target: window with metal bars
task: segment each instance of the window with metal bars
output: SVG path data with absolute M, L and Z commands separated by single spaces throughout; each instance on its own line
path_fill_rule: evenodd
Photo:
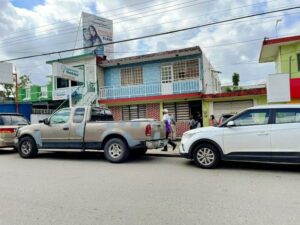
M 129 105 L 125 106 L 122 106 L 122 120 L 130 120 L 134 119 L 145 118 L 146 116 L 146 105 Z
M 123 86 L 132 85 L 143 84 L 143 70 L 141 66 L 139 66 L 135 67 L 121 68 L 121 85 Z
M 194 59 L 192 60 L 180 61 L 173 63 L 173 69 L 174 81 L 185 80 L 197 78 L 199 77 L 199 68 L 198 59 Z
M 189 120 L 190 109 L 189 108 L 189 103 L 187 102 L 174 102 L 172 103 L 164 103 L 163 106 L 164 109 L 168 109 L 168 113 L 170 116 L 173 115 L 176 121 L 185 121 Z

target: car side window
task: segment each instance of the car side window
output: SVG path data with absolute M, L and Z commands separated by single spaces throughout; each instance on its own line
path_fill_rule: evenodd
M 50 124 L 61 124 L 65 123 L 69 121 L 70 113 L 70 109 L 65 109 L 61 110 L 57 112 L 50 117 Z
M 29 123 L 24 117 L 20 116 L 11 116 L 12 125 L 28 125 Z
M 4 115 L 0 116 L 0 125 L 11 125 L 11 116 L 9 115 Z
M 276 111 L 275 118 L 275 122 L 276 124 L 291 123 L 300 123 L 300 109 L 294 108 L 296 109 L 277 109 Z
M 84 119 L 85 109 L 86 108 L 76 108 L 74 114 L 73 119 L 73 123 L 82 123 L 83 119 Z
M 235 125 L 236 126 L 244 126 L 259 125 L 263 125 L 268 124 L 270 112 L 270 110 L 266 109 L 261 109 L 257 110 L 253 109 L 255 110 L 249 110 L 241 114 L 236 118 L 234 119 Z

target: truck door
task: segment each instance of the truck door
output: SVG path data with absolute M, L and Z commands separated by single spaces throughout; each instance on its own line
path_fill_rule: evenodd
M 81 149 L 83 148 L 83 141 L 84 135 L 85 123 L 86 119 L 85 118 L 86 114 L 86 110 L 84 107 L 75 108 L 75 109 L 73 113 L 72 120 L 70 124 L 70 131 L 69 142 L 70 148 Z
M 69 143 L 68 143 L 70 127 L 70 114 L 71 110 L 68 108 L 57 111 L 49 119 L 49 124 L 42 124 L 40 128 L 42 144 L 42 148 L 69 148 Z

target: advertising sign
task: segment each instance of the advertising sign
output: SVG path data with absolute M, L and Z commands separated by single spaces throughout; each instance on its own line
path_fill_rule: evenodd
M 83 71 L 77 68 L 69 66 L 67 66 L 63 64 L 55 62 L 52 66 L 53 66 L 53 76 L 55 76 L 66 79 L 74 81 L 82 82 L 84 81 L 83 76 Z
M 289 74 L 272 74 L 268 76 L 267 83 L 267 99 L 268 103 L 274 103 L 287 102 L 291 101 L 290 86 L 290 81 Z
M 97 46 L 103 44 L 108 43 L 113 41 L 113 24 L 112 20 L 110 20 L 90 14 L 83 12 L 82 15 L 82 19 L 83 31 L 82 29 L 83 37 L 83 46 L 86 47 L 92 47 L 90 48 L 85 49 L 85 53 L 89 53 L 90 52 L 95 51 L 96 55 L 101 56 L 105 55 L 108 59 L 112 59 L 113 57 L 113 45 Z
M 0 63 L 0 83 L 3 84 L 12 84 L 13 82 L 13 64 L 9 63 Z
M 69 91 L 69 89 L 67 88 L 60 88 L 58 89 L 53 91 L 53 95 L 52 96 L 53 100 L 63 100 L 68 99 Z

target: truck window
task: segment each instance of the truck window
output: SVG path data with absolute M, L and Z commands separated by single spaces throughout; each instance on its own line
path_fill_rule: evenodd
M 82 122 L 84 118 L 85 108 L 79 108 L 75 109 L 73 120 L 73 123 L 82 123 Z
M 28 125 L 29 123 L 24 117 L 20 116 L 12 115 L 11 117 L 12 125 Z
M 92 108 L 91 119 L 91 121 L 113 121 L 113 117 L 111 111 L 110 111 L 106 109 L 96 108 Z
M 0 116 L 0 125 L 11 125 L 11 116 L 9 115 L 4 115 Z
M 70 109 L 63 109 L 59 111 L 54 114 L 50 117 L 50 124 L 58 124 L 67 123 L 69 121 L 70 113 Z

